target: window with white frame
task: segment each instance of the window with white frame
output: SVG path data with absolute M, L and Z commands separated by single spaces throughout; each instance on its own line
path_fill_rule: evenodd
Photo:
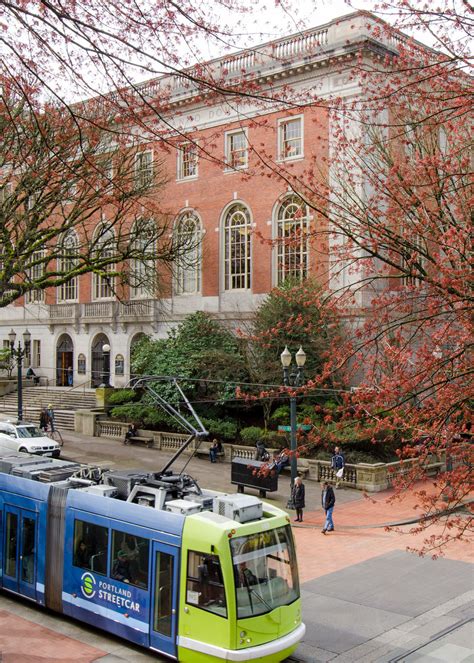
M 277 211 L 277 285 L 281 285 L 288 278 L 303 280 L 308 276 L 308 247 L 309 243 L 308 230 L 308 223 L 309 219 L 307 207 L 297 195 L 291 195 L 281 203 Z
M 278 135 L 279 159 L 291 159 L 301 157 L 303 154 L 303 124 L 302 117 L 280 120 L 278 127 Z
M 187 294 L 191 294 L 199 292 L 201 287 L 201 237 L 202 235 L 200 219 L 193 212 L 186 212 L 180 216 L 177 222 L 175 230 L 175 240 L 178 254 L 175 285 L 175 293 L 178 295 Z
M 148 220 L 140 219 L 135 226 L 134 231 L 136 237 L 133 242 L 133 250 L 142 257 L 136 257 L 131 260 L 130 285 L 130 295 L 132 299 L 138 298 L 139 299 L 153 297 L 155 290 L 155 282 L 156 278 L 155 263 L 156 250 L 155 235 L 155 226 L 152 220 Z
M 41 365 L 41 341 L 36 339 L 32 341 L 32 367 L 35 368 L 39 368 Z
M 197 177 L 198 173 L 197 146 L 193 143 L 184 143 L 178 147 L 177 156 L 177 178 L 180 180 L 190 178 Z
M 116 267 L 112 262 L 108 264 L 102 264 L 100 273 L 94 274 L 93 296 L 95 300 L 106 299 L 111 299 L 114 295 L 115 278 L 111 274 Z M 115 256 L 115 248 L 114 250 L 115 239 L 111 230 L 100 229 L 97 243 L 96 254 L 100 260 L 106 260 Z
M 44 249 L 34 252 L 31 256 L 27 270 L 27 279 L 31 284 L 39 280 L 44 276 L 45 270 L 45 265 L 44 261 L 45 253 Z M 26 303 L 40 303 L 44 302 L 44 290 L 40 289 L 34 289 L 26 292 Z
M 60 255 L 58 259 L 58 271 L 62 274 L 71 274 L 77 266 L 78 245 L 77 236 L 73 233 L 69 233 L 64 239 L 61 244 Z M 74 277 L 57 287 L 57 298 L 58 302 L 76 301 L 78 297 L 78 277 Z
M 227 132 L 225 135 L 225 156 L 228 169 L 240 169 L 248 167 L 248 147 L 246 131 L 244 130 L 237 130 L 239 131 Z
M 135 162 L 135 176 L 137 188 L 146 188 L 150 187 L 153 181 L 153 156 L 151 150 L 136 153 Z
M 237 203 L 230 207 L 226 213 L 224 220 L 224 290 L 245 289 L 250 289 L 251 285 L 251 223 L 249 210 L 243 204 Z

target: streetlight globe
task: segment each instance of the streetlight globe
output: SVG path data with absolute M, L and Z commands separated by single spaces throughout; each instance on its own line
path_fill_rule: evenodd
M 31 339 L 31 334 L 27 328 L 23 334 L 23 338 L 25 346 L 30 343 Z
M 103 352 L 107 352 L 106 353 L 110 352 L 111 348 L 109 344 L 104 344 L 102 347 Z
M 283 352 L 281 353 L 280 357 L 283 368 L 289 368 L 291 362 L 292 357 L 286 345 L 285 348 Z
M 306 354 L 303 349 L 301 345 L 298 351 L 295 356 L 297 367 L 301 368 L 305 365 L 306 359 Z
M 12 328 L 8 335 L 10 344 L 13 345 L 14 345 L 16 338 L 16 333 Z

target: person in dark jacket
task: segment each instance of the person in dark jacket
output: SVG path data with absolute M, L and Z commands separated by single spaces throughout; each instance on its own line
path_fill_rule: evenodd
M 296 516 L 295 522 L 303 522 L 303 510 L 305 506 L 305 487 L 300 476 L 295 478 L 294 485 L 292 491 L 292 498 L 293 504 L 296 510 Z
M 322 497 L 322 506 L 325 511 L 326 517 L 325 523 L 321 533 L 325 534 L 329 531 L 334 531 L 334 525 L 332 515 L 335 503 L 335 495 L 332 486 L 328 481 L 323 484 Z
M 42 431 L 47 432 L 48 430 L 49 422 L 49 418 L 47 410 L 43 408 L 40 413 L 39 426 Z
M 265 444 L 263 440 L 258 440 L 256 444 L 256 449 L 255 456 L 255 460 L 265 462 L 269 460 L 269 454 L 265 446 Z

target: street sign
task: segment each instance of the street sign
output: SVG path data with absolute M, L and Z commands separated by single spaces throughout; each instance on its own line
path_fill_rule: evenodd
M 311 425 L 299 424 L 297 424 L 297 430 L 308 431 L 310 431 L 312 427 Z M 278 431 L 287 432 L 291 432 L 291 426 L 278 426 Z

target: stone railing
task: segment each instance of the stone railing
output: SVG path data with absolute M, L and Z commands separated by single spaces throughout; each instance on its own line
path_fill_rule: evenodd
M 372 463 L 346 464 L 341 485 L 369 492 L 378 492 L 391 487 L 395 477 L 408 473 L 417 459 L 385 463 Z M 298 471 L 310 480 L 321 482 L 326 481 L 336 482 L 336 476 L 329 460 L 319 460 L 303 458 L 298 458 Z M 154 449 L 176 451 L 189 436 L 183 434 L 140 430 L 138 435 L 154 439 Z M 95 425 L 95 436 L 114 438 L 123 440 L 130 424 L 97 419 Z M 249 460 L 254 460 L 255 449 L 253 446 L 224 443 L 224 462 L 231 462 L 233 458 L 239 457 Z M 194 440 L 183 453 L 188 455 L 195 454 L 207 457 L 210 443 L 209 441 Z M 444 469 L 444 463 L 433 457 L 432 461 L 427 464 L 424 469 L 427 474 L 432 476 Z M 268 449 L 271 457 L 275 450 Z

